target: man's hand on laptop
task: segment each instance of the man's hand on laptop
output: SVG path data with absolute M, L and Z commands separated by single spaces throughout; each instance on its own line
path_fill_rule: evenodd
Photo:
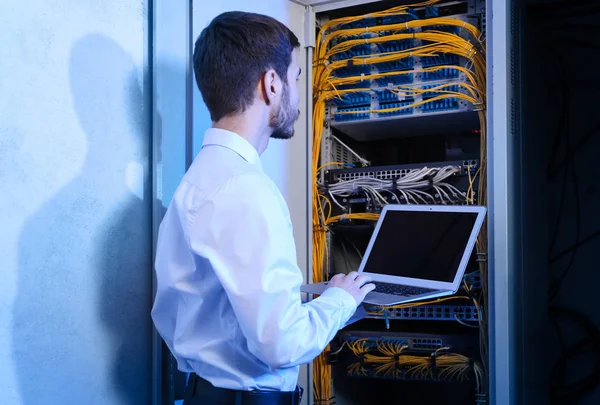
M 371 279 L 354 271 L 347 274 L 337 274 L 331 278 L 328 284 L 328 288 L 333 287 L 337 287 L 342 289 L 352 295 L 356 302 L 357 306 L 361 304 L 367 294 L 376 288 L 374 284 L 370 284 Z

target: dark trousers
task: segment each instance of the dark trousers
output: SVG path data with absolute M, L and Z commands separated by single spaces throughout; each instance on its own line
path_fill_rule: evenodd
M 298 386 L 294 392 L 264 391 L 240 391 L 214 387 L 211 383 L 193 373 L 190 376 L 184 397 L 184 405 L 299 405 L 302 395 L 302 388 Z

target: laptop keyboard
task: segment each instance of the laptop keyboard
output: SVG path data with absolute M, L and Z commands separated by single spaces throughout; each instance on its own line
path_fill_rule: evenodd
M 435 289 L 431 289 L 411 286 L 401 285 L 379 282 L 370 282 L 376 286 L 374 292 L 378 292 L 383 293 L 401 296 L 415 296 L 423 294 L 430 292 L 436 291 Z

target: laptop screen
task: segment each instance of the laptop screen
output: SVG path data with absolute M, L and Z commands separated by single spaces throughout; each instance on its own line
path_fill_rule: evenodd
M 395 211 L 389 210 L 383 219 L 378 233 L 362 271 L 373 273 L 443 282 L 453 282 L 477 218 L 477 213 L 465 212 L 405 211 Z

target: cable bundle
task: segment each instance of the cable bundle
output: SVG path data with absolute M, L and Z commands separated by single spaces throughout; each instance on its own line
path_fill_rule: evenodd
M 351 376 L 375 378 L 390 378 L 416 380 L 451 381 L 457 381 L 461 382 L 469 379 L 469 373 L 476 377 L 478 393 L 480 389 L 479 384 L 482 374 L 480 365 L 462 354 L 447 352 L 448 348 L 441 348 L 431 352 L 415 351 L 409 351 L 407 346 L 403 341 L 383 338 L 377 339 L 360 338 L 352 341 L 345 341 L 341 348 L 335 353 L 348 360 L 345 365 L 347 374 Z M 341 353 L 345 350 L 349 352 L 347 357 Z
M 467 193 L 463 193 L 454 186 L 443 181 L 461 172 L 461 168 L 454 166 L 448 166 L 440 168 L 425 168 L 411 170 L 400 178 L 392 180 L 381 179 L 366 177 L 343 181 L 330 185 L 328 191 L 331 200 L 343 210 L 347 209 L 335 197 L 349 197 L 362 192 L 373 201 L 379 208 L 389 202 L 382 194 L 389 194 L 395 202 L 403 199 L 406 203 L 425 204 L 436 203 L 436 198 L 424 190 L 433 190 L 442 204 L 451 203 L 457 203 L 460 199 L 468 203 L 473 199 L 472 195 L 468 197 Z M 473 188 L 471 182 L 469 189 L 471 192 Z

